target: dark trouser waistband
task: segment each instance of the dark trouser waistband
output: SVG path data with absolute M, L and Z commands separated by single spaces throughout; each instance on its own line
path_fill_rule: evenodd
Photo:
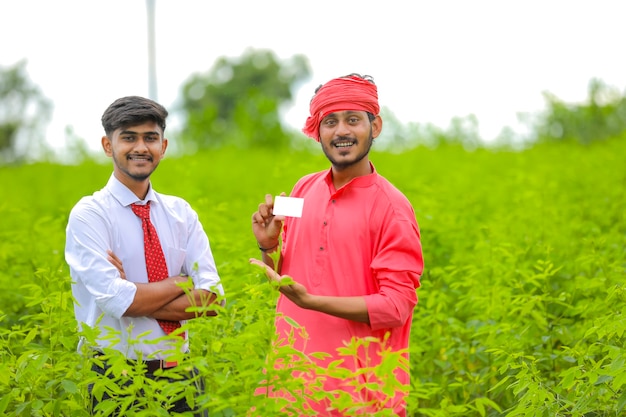
M 176 361 L 154 360 L 143 361 L 147 368 L 147 371 L 152 373 L 159 369 L 168 369 L 176 367 L 179 363 Z

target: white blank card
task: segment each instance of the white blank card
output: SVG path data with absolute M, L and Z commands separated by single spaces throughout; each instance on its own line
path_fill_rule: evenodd
M 276 196 L 274 200 L 273 213 L 275 215 L 282 215 L 292 217 L 301 217 L 302 215 L 304 200 L 303 198 L 299 198 L 283 196 Z

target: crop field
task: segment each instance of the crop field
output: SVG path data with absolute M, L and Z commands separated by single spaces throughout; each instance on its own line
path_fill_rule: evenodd
M 377 170 L 405 193 L 414 206 L 422 237 L 425 267 L 411 331 L 409 416 L 626 416 L 626 137 L 586 145 L 545 143 L 522 151 L 477 149 L 469 152 L 460 146 L 421 147 L 399 154 L 373 150 L 370 156 Z M 88 416 L 87 384 L 94 383 L 97 391 L 105 387 L 89 370 L 89 360 L 75 351 L 79 335 L 74 317 L 68 269 L 63 256 L 67 216 L 72 206 L 82 197 L 103 187 L 113 169 L 109 161 L 62 165 L 46 163 L 0 168 L 0 416 Z M 219 315 L 189 322 L 191 351 L 188 363 L 198 369 L 206 381 L 206 393 L 198 398 L 198 404 L 213 416 L 280 415 L 276 404 L 255 393 L 268 362 L 288 353 L 272 348 L 274 308 L 278 293 L 248 260 L 259 255 L 250 225 L 251 216 L 266 193 L 289 192 L 296 180 L 306 173 L 327 169 L 328 164 L 321 151 L 241 150 L 225 148 L 183 157 L 166 157 L 152 178 L 156 191 L 183 196 L 197 211 L 209 238 L 226 293 L 226 303 Z M 127 415 L 144 416 L 168 415 L 158 404 L 176 396 L 193 396 L 195 385 L 188 383 L 159 384 L 146 380 L 138 369 L 122 369 L 118 378 L 126 378 L 125 397 L 117 404 L 104 403 L 99 416 L 122 404 Z M 287 390 L 298 386 L 285 375 L 276 375 Z M 93 331 L 87 330 L 81 336 L 94 339 Z

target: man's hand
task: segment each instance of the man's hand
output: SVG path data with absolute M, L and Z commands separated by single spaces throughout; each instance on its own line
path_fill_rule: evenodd
M 268 249 L 277 247 L 282 226 L 285 216 L 275 216 L 273 213 L 273 196 L 270 194 L 266 194 L 264 203 L 259 204 L 258 209 L 252 216 L 252 228 L 255 236 L 260 247 Z M 281 193 L 281 195 L 285 195 L 285 193 Z
M 123 267 L 121 260 L 110 250 L 107 250 L 108 257 L 107 258 L 119 271 L 122 279 L 126 280 L 126 276 Z
M 256 259 L 249 259 L 250 264 L 263 268 L 270 282 L 277 287 L 282 294 L 299 307 L 304 309 L 311 310 L 354 321 L 369 324 L 369 313 L 364 296 L 347 296 L 349 297 L 315 295 L 308 293 L 306 287 L 294 281 L 293 278 L 287 275 L 281 275 L 275 271 L 272 267 Z
M 278 290 L 290 300 L 300 307 L 303 308 L 308 309 L 313 296 L 308 293 L 306 287 L 294 281 L 293 278 L 286 275 L 281 276 L 271 267 L 267 265 L 262 261 L 255 259 L 250 259 L 250 263 L 263 269 L 270 282 L 277 286 Z

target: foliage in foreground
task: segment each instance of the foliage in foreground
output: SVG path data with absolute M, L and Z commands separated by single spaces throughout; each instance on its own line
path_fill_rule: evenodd
M 406 193 L 414 205 L 422 233 L 426 264 L 412 329 L 409 367 L 412 375 L 409 416 L 621 416 L 625 407 L 626 249 L 626 140 L 622 138 L 588 145 L 543 144 L 522 152 L 478 150 L 469 153 L 460 146 L 421 148 L 399 155 L 376 153 L 371 156 L 378 170 Z M 74 322 L 68 272 L 63 259 L 64 229 L 69 209 L 80 197 L 104 186 L 111 167 L 89 163 L 78 166 L 37 165 L 0 168 L 1 195 L 0 219 L 0 415 L 87 416 L 86 384 L 95 382 L 97 392 L 115 388 L 90 373 L 89 362 L 74 351 L 78 336 Z M 196 208 L 207 230 L 227 294 L 227 304 L 219 316 L 190 323 L 192 354 L 186 363 L 199 369 L 207 384 L 207 393 L 197 401 L 214 416 L 242 416 L 255 406 L 259 415 L 280 415 L 277 404 L 253 393 L 266 376 L 262 370 L 270 362 L 286 357 L 306 371 L 312 366 L 294 352 L 272 349 L 271 337 L 276 292 L 248 263 L 248 258 L 259 256 L 250 229 L 250 217 L 265 193 L 288 192 L 296 179 L 307 172 L 326 169 L 327 163 L 319 153 L 259 151 L 253 153 L 225 149 L 189 158 L 165 160 L 152 180 L 159 191 L 183 196 Z M 179 395 L 192 395 L 196 386 L 191 383 L 152 384 L 145 380 L 140 369 L 131 369 L 120 361 L 113 374 L 130 382 L 124 392 L 131 396 L 115 404 L 103 402 L 101 416 L 114 406 L 128 407 L 128 415 L 165 415 L 158 403 Z M 292 393 L 302 389 L 298 382 L 281 373 L 276 380 Z M 381 369 L 369 370 L 380 373 L 399 359 L 390 357 Z M 151 410 L 137 411 L 135 402 L 150 404 Z M 135 396 L 141 386 L 144 397 Z

